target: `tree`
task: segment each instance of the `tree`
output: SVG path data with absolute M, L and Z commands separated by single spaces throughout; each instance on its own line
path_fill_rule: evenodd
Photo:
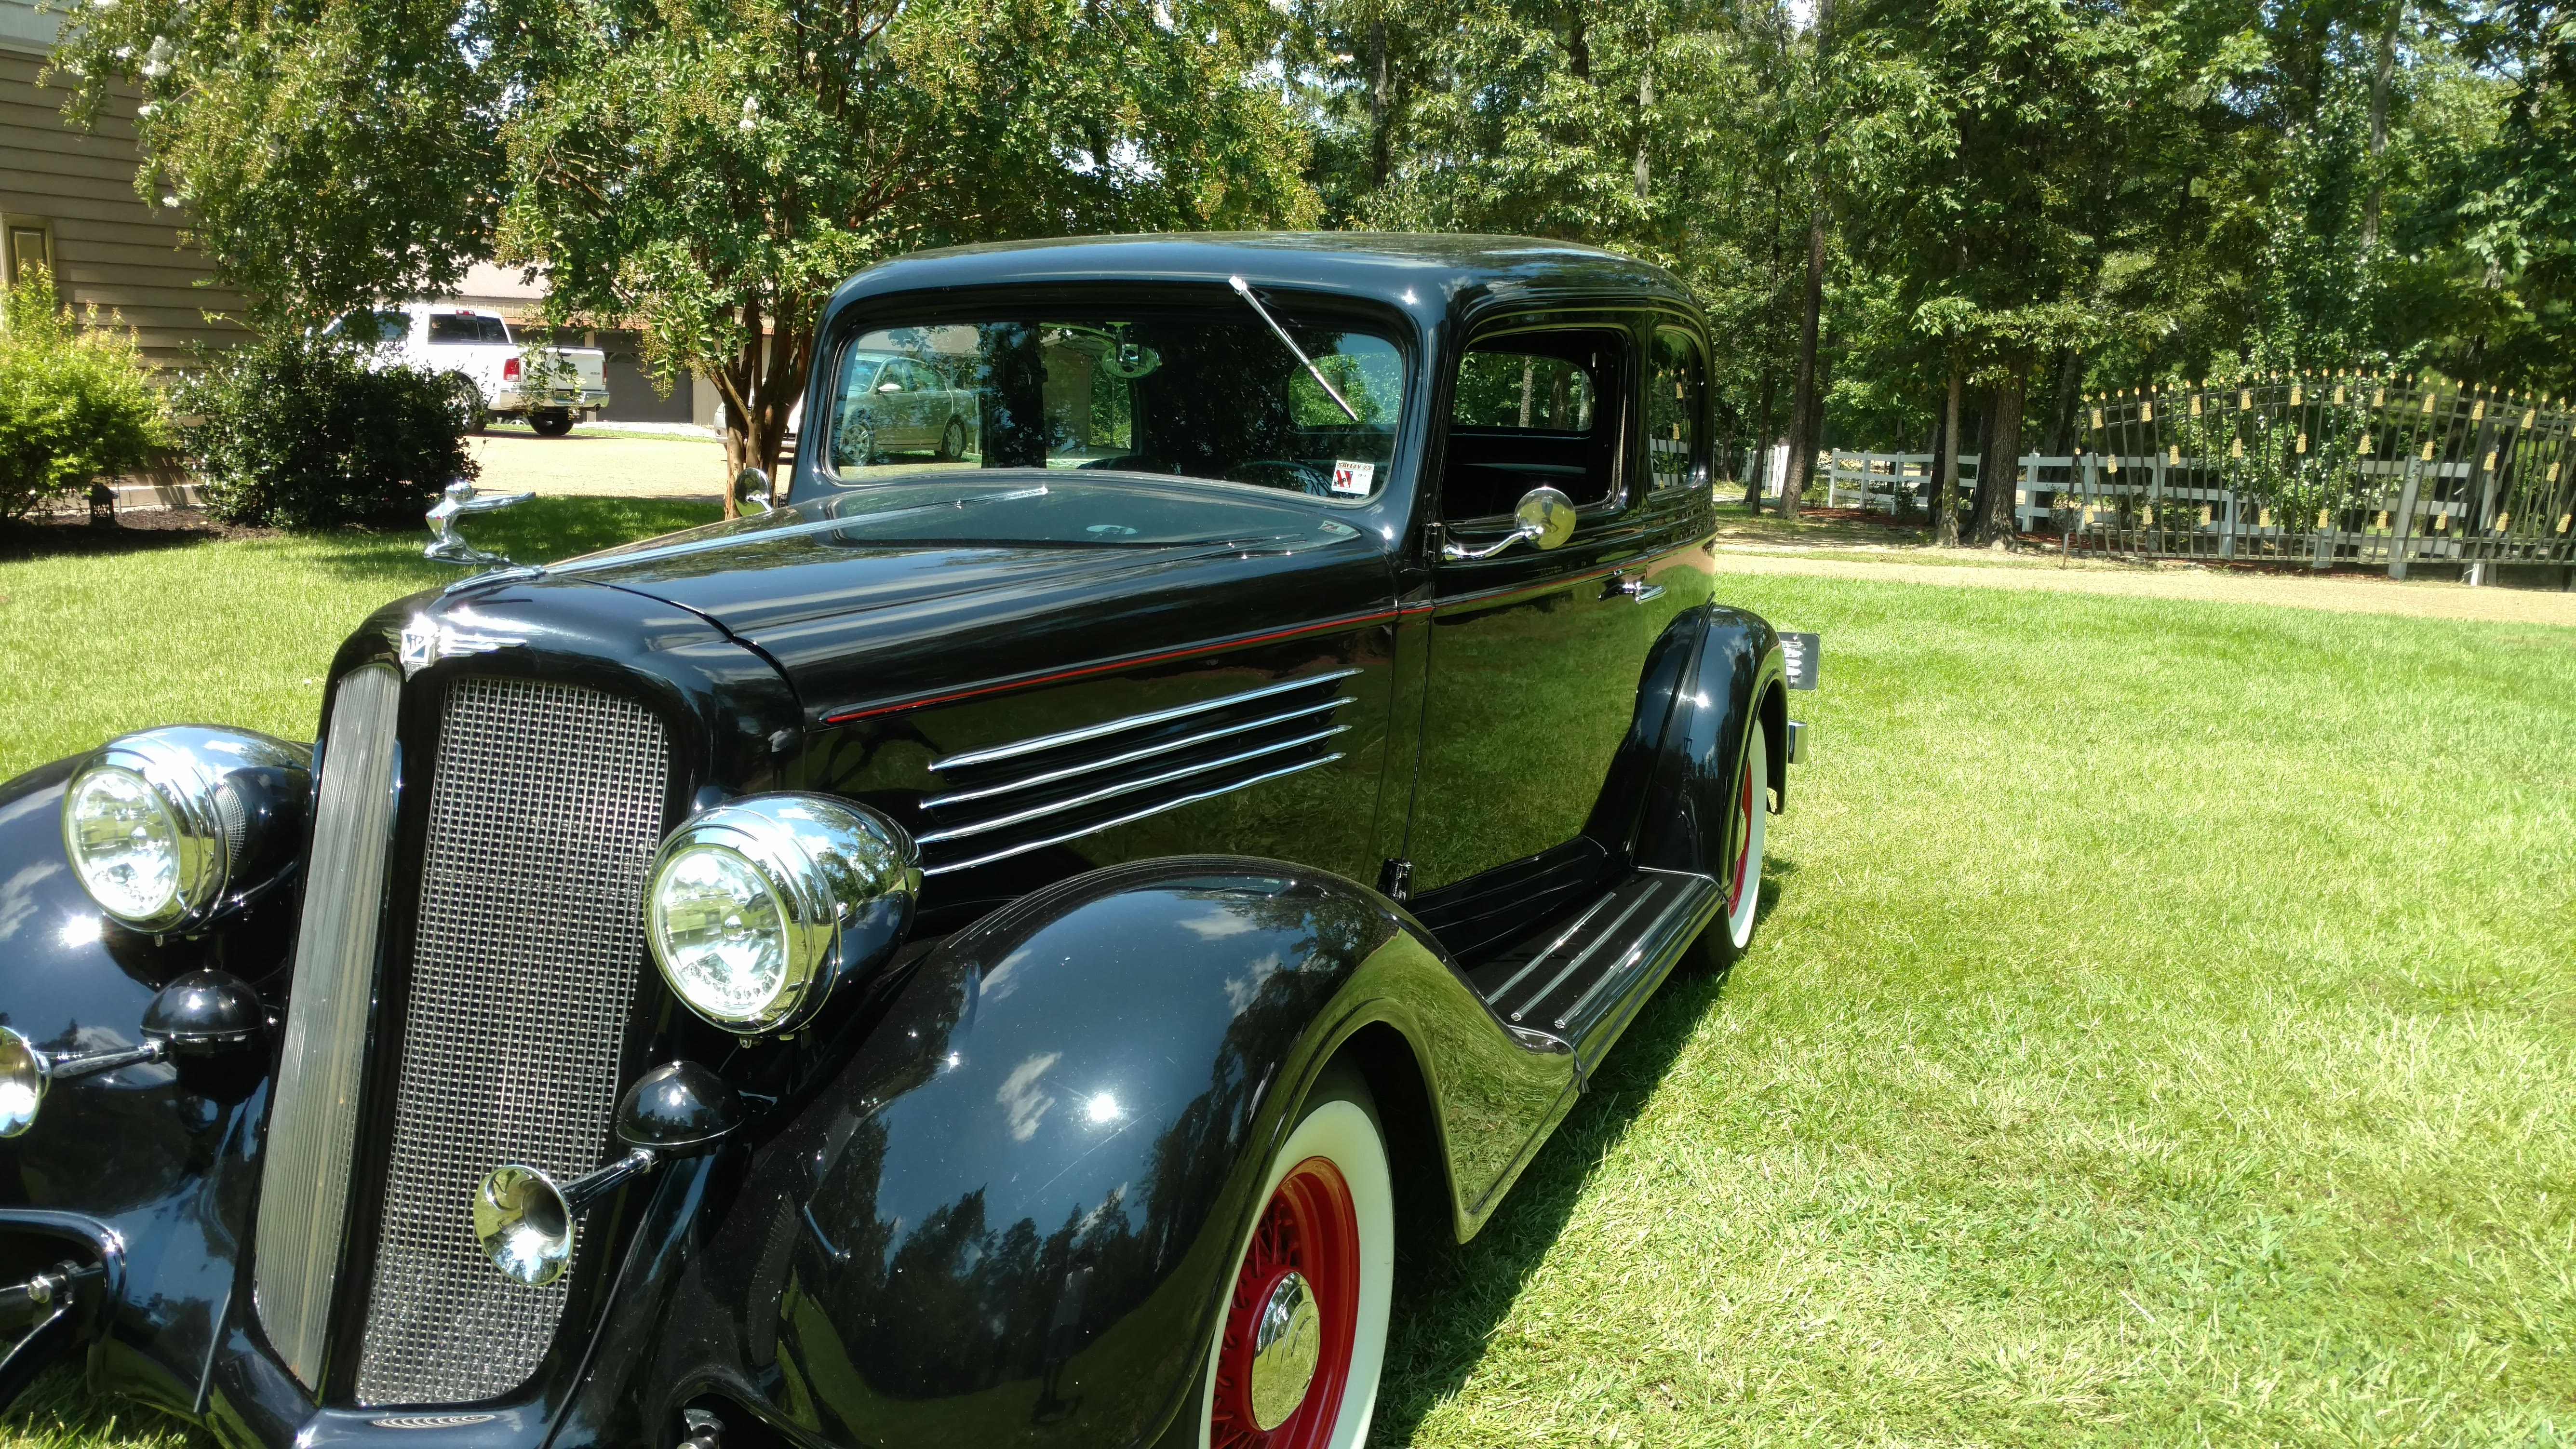
M 1311 222 L 1302 133 L 1275 92 L 1243 83 L 1269 41 L 1268 11 L 1251 0 L 870 0 L 838 7 L 807 0 L 489 0 L 293 0 L 274 8 L 168 0 L 87 1 L 58 60 L 94 108 L 106 76 L 129 73 L 147 89 L 145 188 L 169 175 L 216 267 L 255 298 L 265 321 L 298 326 L 380 299 L 448 287 L 480 255 L 547 272 L 552 319 L 640 325 L 648 359 L 663 379 L 703 370 L 724 395 L 728 467 L 774 467 L 807 367 L 811 325 L 831 287 L 872 260 L 925 246 L 1031 235 Z

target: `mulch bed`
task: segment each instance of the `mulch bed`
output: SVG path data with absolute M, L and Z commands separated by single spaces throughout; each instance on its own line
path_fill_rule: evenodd
M 115 527 L 94 526 L 84 511 L 39 518 L 0 522 L 0 561 L 87 555 L 112 555 L 219 540 L 271 538 L 281 531 L 266 527 L 231 525 L 211 519 L 199 508 L 170 508 L 117 513 Z

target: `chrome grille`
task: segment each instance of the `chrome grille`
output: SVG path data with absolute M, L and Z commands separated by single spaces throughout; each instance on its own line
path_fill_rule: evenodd
M 492 1166 L 517 1161 L 565 1178 L 598 1165 L 607 1147 L 620 1048 L 644 956 L 641 921 L 643 877 L 662 830 L 669 747 L 659 721 L 635 704 L 577 685 L 469 678 L 449 687 L 431 787 L 416 947 L 401 1040 L 395 1115 L 356 1392 L 361 1406 L 472 1401 L 507 1393 L 532 1374 L 557 1329 L 568 1287 L 528 1288 L 504 1280 L 481 1255 L 469 1228 L 470 1192 Z
M 940 759 L 930 766 L 947 787 L 920 802 L 925 819 L 915 838 L 925 851 L 925 874 L 936 875 L 999 861 L 1339 760 L 1330 743 L 1350 727 L 1332 722 L 1341 707 L 1354 701 L 1339 686 L 1360 671 L 1344 669 Z
M 263 1328 L 291 1371 L 308 1386 L 317 1384 L 345 1223 L 369 1012 L 376 974 L 381 903 L 394 814 L 399 678 L 390 666 L 373 665 L 354 670 L 338 683 L 320 765 L 320 784 L 275 1102 L 267 1134 L 253 1276 L 254 1300 Z

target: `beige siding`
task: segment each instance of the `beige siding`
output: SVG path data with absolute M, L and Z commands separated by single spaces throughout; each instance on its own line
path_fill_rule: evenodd
M 131 121 L 135 100 L 129 93 L 114 98 L 94 133 L 69 125 L 60 114 L 66 91 L 36 83 L 45 60 L 29 33 L 35 19 L 22 0 L 0 0 L 0 58 L 0 211 L 14 224 L 25 218 L 39 218 L 49 227 L 57 280 L 68 302 L 119 314 L 139 332 L 147 357 L 161 366 L 184 363 L 190 343 L 223 346 L 243 339 L 238 296 L 215 284 L 202 257 L 181 245 L 176 215 L 146 201 L 133 189 L 138 157 Z M 224 315 L 209 323 L 207 311 Z

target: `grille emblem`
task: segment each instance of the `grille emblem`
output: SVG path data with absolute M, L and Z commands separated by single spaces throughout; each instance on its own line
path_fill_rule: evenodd
M 421 670 L 442 659 L 493 652 L 501 648 L 525 645 L 525 636 L 502 631 L 493 621 L 487 620 L 462 607 L 441 618 L 416 613 L 400 634 L 399 658 L 406 681 L 418 674 Z

